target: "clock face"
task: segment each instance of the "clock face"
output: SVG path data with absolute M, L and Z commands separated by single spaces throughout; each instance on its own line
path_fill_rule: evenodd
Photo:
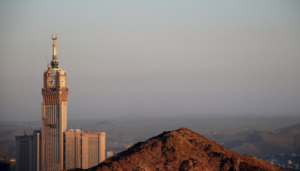
M 64 77 L 63 76 L 60 80 L 60 86 L 64 87 L 66 83 L 66 81 Z
M 47 81 L 48 83 L 48 85 L 52 86 L 56 85 L 56 78 L 54 77 L 49 77 Z

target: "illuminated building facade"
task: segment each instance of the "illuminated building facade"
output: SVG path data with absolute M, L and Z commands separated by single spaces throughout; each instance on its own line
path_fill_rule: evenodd
M 72 128 L 64 133 L 64 150 L 65 159 L 64 168 L 66 169 L 79 168 L 86 169 L 97 165 L 102 162 L 105 158 L 105 136 L 106 136 L 105 132 L 82 132 L 81 130 L 77 129 L 73 130 Z

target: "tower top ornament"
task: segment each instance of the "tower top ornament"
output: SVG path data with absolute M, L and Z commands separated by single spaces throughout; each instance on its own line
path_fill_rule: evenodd
M 51 64 L 52 68 L 59 68 L 59 62 L 57 58 L 57 46 L 56 41 L 58 37 L 56 33 L 56 37 L 54 38 L 53 39 L 53 35 L 52 33 L 51 37 L 53 41 L 53 54 Z
M 51 36 L 52 40 L 56 40 L 58 38 L 57 33 L 55 38 L 53 38 L 53 33 Z

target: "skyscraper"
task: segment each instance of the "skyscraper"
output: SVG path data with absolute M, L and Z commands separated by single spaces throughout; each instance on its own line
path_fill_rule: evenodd
M 40 130 L 33 131 L 33 135 L 26 135 L 26 134 L 22 136 L 16 136 L 16 170 L 19 171 L 40 171 L 41 167 L 41 163 L 40 159 L 41 153 L 40 149 L 41 145 L 40 140 L 41 142 Z
M 67 131 L 67 99 L 69 91 L 68 91 L 66 71 L 60 68 L 57 56 L 57 46 L 56 42 L 57 38 L 52 36 L 53 44 L 53 52 L 51 64 L 48 63 L 47 68 L 44 72 L 42 93 L 43 97 L 43 101 L 41 105 L 41 130 L 34 131 L 33 135 L 16 136 L 16 143 L 17 147 L 16 154 L 17 162 L 16 160 L 17 171 L 41 171 L 60 171 L 64 169 L 81 168 L 85 169 L 96 165 L 105 159 L 105 132 L 97 132 L 93 133 L 89 132 L 83 132 L 78 129 L 74 130 L 71 129 Z
M 95 166 L 105 160 L 105 136 L 106 136 L 105 132 L 84 132 L 78 129 L 70 129 L 64 133 L 64 155 L 65 159 L 64 164 L 64 169 L 80 168 L 85 169 Z
M 68 92 L 66 72 L 59 67 L 59 62 L 57 56 L 57 43 L 56 45 L 57 35 L 54 39 L 52 35 L 53 45 L 53 53 L 52 57 L 51 66 L 48 64 L 47 68 L 44 72 L 42 93 L 43 97 L 42 108 L 42 122 L 41 126 L 42 130 L 42 153 L 41 166 L 43 171 L 54 171 L 63 170 L 63 134 L 67 129 L 67 102 Z

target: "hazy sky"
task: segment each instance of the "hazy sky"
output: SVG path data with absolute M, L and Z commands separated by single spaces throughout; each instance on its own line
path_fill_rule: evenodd
M 68 119 L 100 119 L 106 117 L 118 117 L 130 115 L 155 116 L 200 115 L 214 113 L 233 114 L 235 115 L 249 113 L 272 115 L 300 115 L 300 1 L 255 0 L 251 1 L 128 1 L 20 1 L 0 1 L 0 114 L 0 121 L 39 120 L 41 116 L 43 73 L 46 67 L 45 53 L 50 60 L 52 56 L 52 43 L 51 34 L 58 34 L 57 45 L 60 67 L 66 69 L 69 90 L 68 105 Z

